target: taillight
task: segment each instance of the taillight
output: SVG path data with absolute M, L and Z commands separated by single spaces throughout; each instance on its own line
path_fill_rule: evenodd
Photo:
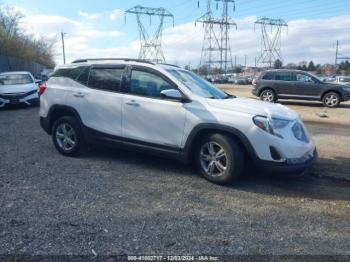
M 44 82 L 43 82 L 39 84 L 39 90 L 38 91 L 40 97 L 44 92 L 46 90 L 46 86 Z

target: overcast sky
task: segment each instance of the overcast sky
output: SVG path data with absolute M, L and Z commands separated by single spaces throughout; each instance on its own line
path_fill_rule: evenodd
M 130 0 L 126 1 L 114 0 L 97 1 L 93 0 L 3 0 L 2 3 L 13 6 L 24 13 L 26 17 L 22 20 L 21 25 L 28 33 L 59 40 L 60 31 L 66 32 L 66 47 L 67 61 L 87 57 L 137 57 L 139 50 L 138 31 L 135 17 L 128 14 L 125 21 L 124 11 L 129 8 L 138 5 L 150 7 L 163 7 L 175 15 L 175 25 L 173 28 L 171 20 L 166 20 L 166 27 L 163 34 L 163 49 L 167 62 L 183 65 L 188 64 L 195 66 L 199 64 L 203 39 L 203 28 L 200 24 L 195 25 L 194 21 L 205 12 L 206 0 L 200 0 L 198 9 L 197 0 Z M 339 39 L 341 46 L 340 52 L 345 55 L 350 56 L 350 0 L 286 0 L 282 1 L 270 0 L 237 0 L 235 12 L 230 7 L 230 13 L 238 26 L 237 30 L 231 30 L 231 43 L 232 55 L 237 57 L 237 62 L 243 64 L 246 55 L 248 65 L 254 65 L 254 58 L 259 55 L 261 35 L 258 27 L 254 32 L 254 23 L 256 19 L 264 16 L 284 19 L 289 25 L 288 30 L 284 30 L 282 36 L 282 52 L 285 64 L 291 62 L 298 62 L 302 60 L 312 60 L 316 63 L 334 63 L 335 49 L 335 42 Z M 55 59 L 58 64 L 62 63 L 61 44 L 58 40 L 55 49 Z M 144 23 L 151 34 L 157 24 L 156 18 L 151 21 L 145 18 Z M 221 4 L 216 11 L 216 6 L 213 2 L 212 6 L 216 16 L 220 16 Z

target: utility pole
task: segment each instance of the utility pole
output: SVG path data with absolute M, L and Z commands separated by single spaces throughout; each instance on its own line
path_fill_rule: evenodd
M 264 17 L 259 19 L 255 22 L 254 27 L 258 24 L 261 28 L 261 53 L 259 57 L 257 62 L 266 65 L 271 68 L 274 62 L 278 59 L 283 61 L 281 53 L 281 35 L 283 26 L 284 27 L 288 28 L 288 24 L 284 20 L 280 19 L 273 19 Z M 270 28 L 270 33 L 269 31 Z
M 139 32 L 140 44 L 139 59 L 143 59 L 159 63 L 165 62 L 165 58 L 163 53 L 161 44 L 162 40 L 162 33 L 164 25 L 164 18 L 167 17 L 172 18 L 174 26 L 174 16 L 170 12 L 163 8 L 157 8 L 145 7 L 138 5 L 125 11 L 127 13 L 135 14 L 137 20 Z M 147 31 L 145 26 L 143 25 L 141 17 L 143 15 L 149 17 L 150 24 L 153 16 L 159 17 L 159 21 L 157 29 L 153 35 L 149 35 Z
M 66 60 L 65 49 L 65 42 L 64 38 L 66 34 L 67 33 L 61 32 L 62 47 L 63 55 L 63 63 L 66 64 Z
M 335 61 L 335 65 L 337 65 L 338 55 L 339 42 L 337 39 L 336 44 L 336 50 Z
M 338 63 L 338 60 L 350 60 L 350 57 L 347 57 L 340 54 L 339 49 L 340 49 L 339 40 L 337 40 L 336 43 L 336 48 L 335 61 L 335 65 L 339 64 Z
M 247 66 L 247 55 L 245 55 L 245 69 Z

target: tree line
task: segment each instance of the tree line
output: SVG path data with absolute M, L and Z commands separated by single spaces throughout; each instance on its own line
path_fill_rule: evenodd
M 277 59 L 274 63 L 273 67 L 276 69 L 284 68 L 289 69 L 295 69 L 305 71 L 309 71 L 314 72 L 318 74 L 323 74 L 325 70 L 332 71 L 331 69 L 333 69 L 334 73 L 339 74 L 350 74 L 350 62 L 347 60 L 341 62 L 341 63 L 337 65 L 333 65 L 327 64 L 329 65 L 323 65 L 317 64 L 315 65 L 313 61 L 302 61 L 297 64 L 293 63 L 290 63 L 284 66 L 281 60 Z
M 11 56 L 35 62 L 39 63 L 48 67 L 49 68 L 53 68 L 55 64 L 52 51 L 54 42 L 42 37 L 38 39 L 31 35 L 26 34 L 20 27 L 19 24 L 22 18 L 24 17 L 23 14 L 13 8 L 9 7 L 5 7 L 0 5 L 0 55 Z

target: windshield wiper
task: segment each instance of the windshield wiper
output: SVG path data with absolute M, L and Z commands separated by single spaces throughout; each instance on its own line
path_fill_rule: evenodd
M 236 98 L 236 96 L 229 94 L 228 93 L 224 91 L 224 92 L 227 96 L 222 99 Z

